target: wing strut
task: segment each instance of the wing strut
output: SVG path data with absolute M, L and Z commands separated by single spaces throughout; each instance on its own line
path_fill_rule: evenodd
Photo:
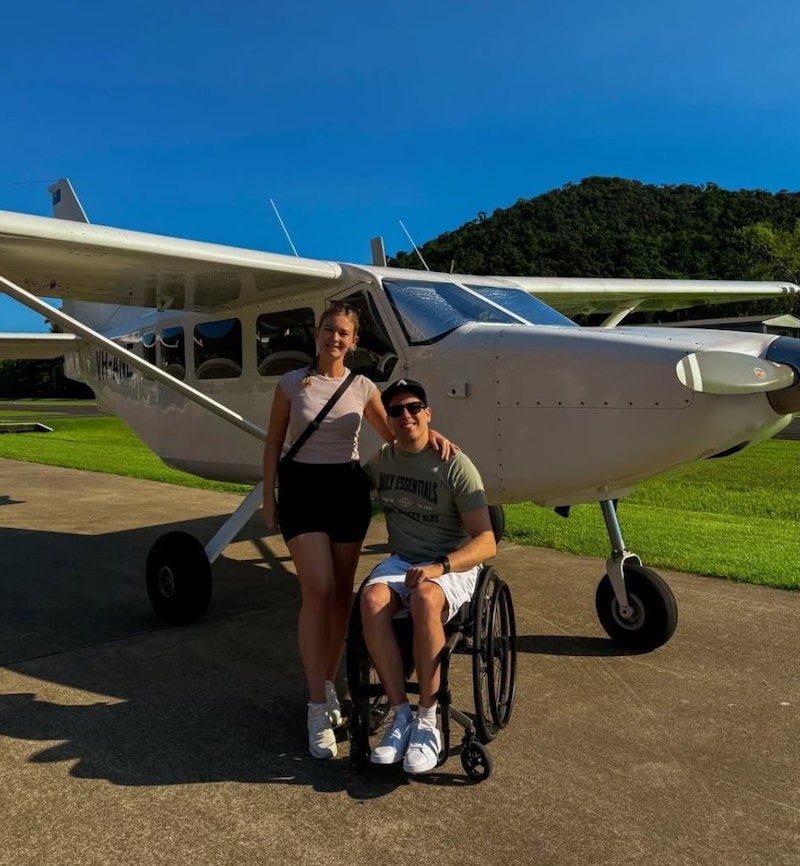
M 266 438 L 266 431 L 194 388 L 177 379 L 164 371 L 68 315 L 0 275 L 0 283 L 8 294 L 22 304 L 61 326 L 66 331 L 77 335 L 91 344 L 104 350 L 157 381 L 263 442 Z
M 643 303 L 644 299 L 633 300 L 617 307 L 599 326 L 601 328 L 614 328 L 624 320 L 629 314 L 633 312 Z

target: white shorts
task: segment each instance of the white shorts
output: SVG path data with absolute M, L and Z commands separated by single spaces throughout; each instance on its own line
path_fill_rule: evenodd
M 449 621 L 459 610 L 464 603 L 471 600 L 475 590 L 478 575 L 482 565 L 477 565 L 464 572 L 451 572 L 435 579 L 435 583 L 439 585 L 445 594 L 447 605 L 445 622 Z M 430 564 L 430 562 L 410 563 L 393 554 L 375 568 L 367 579 L 366 585 L 377 583 L 387 584 L 400 598 L 403 608 L 399 615 L 408 615 L 410 588 L 405 585 L 405 576 L 408 569 L 414 566 Z

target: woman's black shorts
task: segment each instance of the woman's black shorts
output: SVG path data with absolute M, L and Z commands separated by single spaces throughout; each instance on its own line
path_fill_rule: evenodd
M 311 464 L 282 460 L 278 466 L 278 515 L 281 533 L 286 541 L 302 533 L 321 532 L 328 534 L 332 542 L 340 543 L 361 542 L 366 535 L 372 513 L 369 478 L 357 461 L 341 464 Z

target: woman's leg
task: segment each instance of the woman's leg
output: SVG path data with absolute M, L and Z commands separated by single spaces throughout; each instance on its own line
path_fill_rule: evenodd
M 329 537 L 326 533 L 313 532 L 301 534 L 290 539 L 287 545 L 295 565 L 302 594 L 302 600 L 298 623 L 298 644 L 305 673 L 310 703 L 324 703 L 326 699 L 324 684 L 328 674 L 331 639 L 331 624 L 336 600 L 334 563 Z
M 328 652 L 326 671 L 326 679 L 334 681 L 341 661 L 352 603 L 354 579 L 363 541 L 343 543 L 335 543 L 331 545 L 333 568 L 334 594 L 332 606 L 330 610 L 330 626 Z

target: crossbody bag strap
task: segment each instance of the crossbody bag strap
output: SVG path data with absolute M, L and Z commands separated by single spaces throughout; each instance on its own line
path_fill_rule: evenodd
M 347 377 L 329 399 L 314 419 L 308 425 L 305 429 L 290 447 L 282 459 L 287 460 L 291 460 L 308 439 L 319 427 L 322 421 L 347 389 L 358 374 L 352 370 Z

